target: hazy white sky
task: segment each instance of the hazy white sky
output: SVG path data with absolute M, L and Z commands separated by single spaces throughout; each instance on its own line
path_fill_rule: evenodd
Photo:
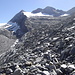
M 75 0 L 0 0 L 0 23 L 4 22 L 8 22 L 13 16 L 21 10 L 23 9 L 24 10 L 29 12 L 37 8 L 45 8 L 46 6 L 50 6 L 58 9 L 67 10 L 72 9 L 70 8 L 75 7 Z

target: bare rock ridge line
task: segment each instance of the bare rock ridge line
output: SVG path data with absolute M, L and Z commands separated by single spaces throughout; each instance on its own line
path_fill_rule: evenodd
M 44 14 L 52 15 L 56 17 L 62 15 L 67 14 L 71 14 L 75 13 L 75 7 L 74 7 L 67 11 L 60 10 L 49 6 L 45 7 L 44 9 L 40 8 L 38 8 L 32 11 L 32 13 L 39 13 L 40 12 Z

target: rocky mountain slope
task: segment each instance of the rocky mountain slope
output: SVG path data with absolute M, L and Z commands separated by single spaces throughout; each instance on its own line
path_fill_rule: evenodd
M 71 14 L 75 13 L 75 7 L 71 8 L 71 9 L 67 11 L 67 14 Z
M 6 52 L 2 55 L 0 57 L 0 74 L 3 75 L 74 75 L 75 73 L 75 41 L 75 14 L 74 14 L 67 17 L 58 17 L 42 16 L 36 16 L 30 17 L 25 20 L 24 21 L 25 25 L 28 29 L 29 31 L 16 41 L 14 45 L 10 48 L 8 52 Z M 11 21 L 19 23 L 16 21 Z

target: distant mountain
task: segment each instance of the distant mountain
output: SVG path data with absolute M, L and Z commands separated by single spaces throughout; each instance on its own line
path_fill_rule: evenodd
M 71 14 L 75 13 L 75 7 L 74 7 L 66 12 L 68 13 L 66 14 Z
M 35 10 L 32 11 L 32 13 L 37 13 L 42 12 L 40 13 L 51 15 L 55 16 L 59 16 L 65 14 L 67 12 L 62 10 L 56 9 L 52 7 L 47 6 L 47 7 L 43 9 L 39 8 Z
M 74 7 L 67 11 L 65 11 L 53 8 L 54 7 L 47 6 L 46 8 L 42 9 L 43 8 L 38 8 L 32 11 L 32 13 L 39 13 L 40 12 L 44 14 L 51 15 L 56 16 L 54 17 L 60 16 L 66 14 L 71 14 L 75 13 L 75 7 Z

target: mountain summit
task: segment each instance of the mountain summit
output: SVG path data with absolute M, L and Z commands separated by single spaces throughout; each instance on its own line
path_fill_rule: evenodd
M 9 22 L 15 22 L 19 24 L 20 26 L 24 20 L 25 21 L 27 17 L 22 13 L 26 11 L 22 10 L 14 16 Z
M 8 30 L 12 31 L 12 30 L 16 29 L 17 30 L 13 33 L 15 33 L 17 37 L 20 37 L 29 30 L 27 28 L 25 25 L 25 22 L 27 18 L 26 14 L 25 16 L 23 12 L 24 12 L 26 11 L 22 10 L 14 16 L 14 17 L 7 23 L 11 25 L 11 26 L 7 28 Z M 13 28 L 14 28 L 15 29 L 13 29 Z
M 65 14 L 65 11 L 53 8 L 54 7 L 47 6 L 47 7 L 43 9 L 39 8 L 37 9 L 32 11 L 32 13 L 36 13 L 40 12 L 44 14 L 52 15 L 55 16 L 59 16 Z

